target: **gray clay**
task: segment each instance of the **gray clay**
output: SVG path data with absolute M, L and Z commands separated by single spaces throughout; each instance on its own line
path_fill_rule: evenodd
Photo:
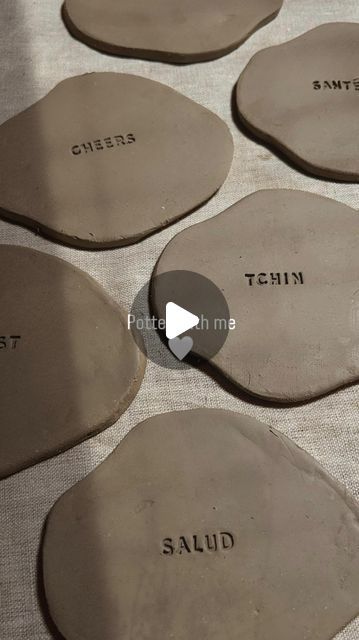
M 27 224 L 58 240 L 80 247 L 97 248 L 130 244 L 178 219 L 206 201 L 219 189 L 228 174 L 233 154 L 233 140 L 226 124 L 216 115 L 165 85 L 137 76 L 112 73 L 94 73 L 70 78 L 57 85 L 45 98 L 0 126 L 0 200 L 1 214 L 13 221 Z
M 238 386 L 257 396 L 282 402 L 293 402 L 307 400 L 359 379 L 359 217 L 356 211 L 332 200 L 302 191 L 280 190 L 264 190 L 247 197 L 216 217 L 188 228 L 179 234 L 168 244 L 160 258 L 155 273 L 159 274 L 184 269 L 198 273 L 210 279 L 224 293 L 231 316 L 236 322 L 236 329 L 229 331 L 225 344 L 210 362 Z M 157 309 L 164 305 L 157 292 L 154 278 L 153 299 Z M 205 356 L 197 351 L 195 341 L 193 352 Z
M 227 411 L 199 409 L 155 416 L 136 427 L 102 465 L 63 496 L 51 511 L 46 528 L 43 551 L 44 583 L 51 616 L 66 640 L 194 639 L 259 640 L 329 640 L 359 613 L 359 509 L 343 487 L 333 479 L 306 453 L 277 431 L 251 418 Z
M 0 479 L 63 451 L 113 424 L 126 409 L 138 391 L 144 373 L 145 359 L 127 328 L 125 314 L 96 282 L 86 274 L 63 260 L 26 248 L 2 245 L 0 249 L 0 288 L 1 294 L 0 317 L 0 357 L 2 382 L 0 389 Z
M 283 0 L 221 0 L 157 0 L 153 3 L 146 0 L 65 0 L 63 13 L 66 24 L 73 35 L 91 46 L 109 53 L 179 63 L 197 62 L 217 58 L 235 49 L 255 31 L 271 20 L 275 18 L 283 4 Z
M 237 102 L 240 118 L 250 130 L 264 140 L 277 146 L 299 166 L 316 175 L 338 180 L 359 182 L 359 158 L 356 133 L 358 122 L 359 96 L 359 74 L 357 61 L 359 52 L 359 24 L 349 23 L 332 23 L 322 25 L 287 43 L 265 49 L 254 56 L 240 77 L 237 88 Z

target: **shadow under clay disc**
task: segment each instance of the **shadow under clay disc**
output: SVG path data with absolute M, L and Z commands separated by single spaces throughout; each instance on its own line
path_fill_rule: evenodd
M 301 167 L 313 174 L 337 180 L 359 182 L 359 159 L 357 139 L 359 100 L 359 73 L 357 60 L 359 55 L 359 24 L 349 23 L 333 23 L 320 26 L 286 43 L 265 49 L 255 54 L 240 77 L 237 87 L 237 103 L 240 117 L 253 133 L 278 147 Z
M 0 287 L 1 295 L 0 318 L 0 362 L 2 382 L 0 393 L 0 479 L 65 450 L 114 423 L 126 409 L 138 391 L 144 373 L 145 359 L 127 328 L 125 314 L 96 282 L 85 273 L 61 259 L 22 247 L 2 245 L 0 249 Z
M 56 239 L 79 247 L 92 248 L 111 247 L 130 244 L 184 216 L 214 195 L 226 178 L 233 158 L 233 141 L 227 125 L 216 115 L 165 85 L 137 76 L 113 73 L 93 73 L 67 79 L 55 87 L 46 97 L 0 126 L 0 200 L 1 214 L 13 221 L 29 225 Z
M 277 16 L 284 0 L 204 0 L 157 0 L 153 2 L 146 0 L 66 0 L 63 9 L 63 14 L 66 24 L 73 35 L 91 46 L 110 53 L 177 63 L 199 62 L 220 57 L 235 49 L 255 31 Z
M 333 479 L 307 454 L 286 437 L 254 419 L 227 411 L 200 409 L 154 416 L 136 427 L 105 462 L 61 498 L 50 513 L 44 539 L 43 556 L 45 588 L 50 611 L 65 640 L 117 640 L 170 638 L 177 640 L 207 639 L 246 640 L 329 640 L 359 613 L 359 509 L 342 486 Z
M 223 293 L 229 308 L 230 317 L 236 320 L 236 329 L 229 332 L 223 347 L 209 361 L 231 381 L 252 394 L 274 401 L 291 402 L 308 400 L 359 379 L 359 215 L 353 209 L 329 199 L 301 191 L 281 190 L 264 190 L 247 197 L 214 218 L 186 229 L 170 241 L 159 259 L 154 276 L 185 268 L 196 272 L 212 281 Z M 152 294 L 157 308 L 163 299 L 154 279 Z M 197 354 L 195 340 L 193 352 Z

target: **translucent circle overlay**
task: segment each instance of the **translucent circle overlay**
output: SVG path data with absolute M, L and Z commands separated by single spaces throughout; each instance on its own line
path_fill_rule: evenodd
M 135 298 L 130 312 L 128 325 L 139 347 L 146 352 L 147 357 L 152 361 L 163 367 L 173 369 L 186 369 L 194 359 L 210 360 L 221 349 L 227 338 L 231 320 L 228 305 L 222 291 L 209 279 L 195 272 L 183 270 L 176 270 L 160 274 L 154 274 L 150 282 L 141 288 Z M 166 305 L 171 302 L 199 317 L 198 325 L 180 335 L 171 342 L 166 337 Z

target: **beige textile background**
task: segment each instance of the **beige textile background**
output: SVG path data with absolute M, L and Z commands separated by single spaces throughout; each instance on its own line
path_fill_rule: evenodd
M 235 141 L 235 157 L 229 177 L 218 195 L 198 211 L 171 227 L 134 246 L 103 252 L 88 252 L 63 247 L 37 236 L 33 232 L 5 222 L 0 222 L 0 242 L 28 246 L 66 259 L 94 276 L 119 303 L 128 308 L 141 285 L 146 282 L 162 249 L 173 236 L 186 227 L 215 215 L 246 195 L 260 188 L 297 188 L 331 197 L 358 209 L 358 186 L 325 181 L 306 176 L 289 166 L 261 144 L 257 144 L 239 132 L 231 114 L 231 94 L 238 76 L 253 54 L 261 48 L 286 41 L 324 22 L 343 21 L 359 21 L 359 0 L 286 0 L 278 18 L 251 37 L 240 49 L 217 61 L 181 67 L 158 63 L 112 57 L 99 53 L 72 39 L 63 24 L 60 15 L 60 0 L 0 0 L 0 122 L 5 121 L 43 96 L 57 83 L 68 76 L 94 71 L 114 71 L 134 73 L 166 83 L 217 113 L 228 123 Z M 255 402 L 242 394 L 234 395 L 209 376 L 194 369 L 183 371 L 163 369 L 149 362 L 141 390 L 130 408 L 112 428 L 66 453 L 0 483 L 0 640 L 48 640 L 58 637 L 45 625 L 37 597 L 37 557 L 42 526 L 49 509 L 59 496 L 104 460 L 130 429 L 140 421 L 156 413 L 199 407 L 225 408 L 251 415 L 279 429 L 311 454 L 355 496 L 359 499 L 359 386 L 353 386 L 306 405 L 290 408 L 276 408 Z M 337 637 L 341 640 L 359 640 L 359 618 Z

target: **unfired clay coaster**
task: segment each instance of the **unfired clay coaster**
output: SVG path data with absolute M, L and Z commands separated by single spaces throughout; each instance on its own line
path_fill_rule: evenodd
M 272 400 L 291 402 L 309 399 L 359 379 L 359 216 L 353 209 L 332 200 L 301 191 L 271 190 L 258 192 L 242 200 L 220 215 L 184 230 L 168 244 L 158 263 L 155 275 L 182 269 L 196 272 L 210 279 L 223 293 L 228 304 L 230 316 L 237 324 L 229 333 L 223 348 L 209 361 L 236 384 L 253 394 Z M 163 305 L 155 280 L 152 293 L 157 309 Z M 194 340 L 193 352 L 199 354 Z
M 39 461 L 65 450 L 114 423 L 125 410 L 136 394 L 144 373 L 145 359 L 127 329 L 125 314 L 95 281 L 83 272 L 62 260 L 27 248 L 4 245 L 0 247 L 0 288 L 1 294 L 0 317 L 0 362 L 2 382 L 0 392 L 0 477 L 4 478 Z
M 252 59 L 240 77 L 237 88 L 237 101 L 240 117 L 253 132 L 265 140 L 276 145 L 296 163 L 314 174 L 338 180 L 359 182 L 359 158 L 356 134 L 358 126 L 359 92 L 359 74 L 357 61 L 359 53 L 359 24 L 349 23 L 334 23 L 322 25 L 287 43 L 260 51 Z
M 50 514 L 45 535 L 43 552 L 44 582 L 50 613 L 66 640 L 129 640 L 133 638 L 187 640 L 199 639 L 254 640 L 329 640 L 359 613 L 359 509 L 343 487 L 333 479 L 306 453 L 278 432 L 251 418 L 227 411 L 199 409 L 155 416 L 135 428 L 109 458 L 96 470 L 60 498 Z
M 77 246 L 97 248 L 126 245 L 139 239 L 185 215 L 211 197 L 224 182 L 231 164 L 233 153 L 233 141 L 227 126 L 220 118 L 167 86 L 141 77 L 114 73 L 94 73 L 68 79 L 59 84 L 42 100 L 0 126 L 0 205 L 3 215 L 13 220 L 30 225 L 55 238 Z
M 217 58 L 235 49 L 256 30 L 277 16 L 284 0 L 220 0 L 195 0 L 157 0 L 153 3 L 146 0 L 65 0 L 63 13 L 65 21 L 73 35 L 90 45 L 106 52 L 122 55 L 179 63 L 197 62 Z

